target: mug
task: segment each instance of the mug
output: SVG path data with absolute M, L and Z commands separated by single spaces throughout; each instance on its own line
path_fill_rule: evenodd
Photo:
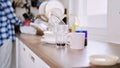
M 85 33 L 70 33 L 68 34 L 68 38 L 69 44 L 71 49 L 83 49 L 84 48 L 85 38 Z
M 84 46 L 87 46 L 87 30 L 76 30 L 77 33 L 85 33 L 85 41 Z

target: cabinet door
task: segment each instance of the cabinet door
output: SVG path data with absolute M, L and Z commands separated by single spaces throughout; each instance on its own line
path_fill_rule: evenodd
M 46 63 L 39 57 L 29 49 L 28 48 L 28 52 L 31 63 L 33 64 L 35 68 L 50 68 L 49 64 L 48 66 L 47 64 L 48 63 Z
M 19 57 L 19 68 L 50 68 L 50 66 L 48 65 L 40 58 L 35 54 L 32 52 L 33 51 L 29 49 L 25 44 L 20 41 L 20 43 L 19 50 L 20 48 L 19 52 L 20 56 Z
M 29 65 L 28 60 L 28 55 L 27 50 L 24 44 L 23 45 L 21 41 L 20 43 L 19 50 L 19 68 L 28 68 L 28 63 Z

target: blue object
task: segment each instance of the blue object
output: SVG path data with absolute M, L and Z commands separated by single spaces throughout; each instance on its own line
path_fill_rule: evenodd
M 85 33 L 85 38 L 87 38 L 87 30 L 77 30 L 74 32 L 81 33 Z

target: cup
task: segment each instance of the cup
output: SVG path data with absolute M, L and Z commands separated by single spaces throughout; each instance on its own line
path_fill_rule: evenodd
M 84 48 L 85 38 L 85 33 L 70 33 L 68 34 L 68 38 L 69 44 L 71 49 L 83 49 Z
M 68 25 L 64 24 L 57 24 L 56 27 L 55 31 L 56 37 L 56 42 L 57 46 L 65 46 L 67 42 L 67 38 L 68 30 Z
M 87 30 L 76 30 L 77 33 L 85 33 L 85 41 L 84 46 L 87 46 Z

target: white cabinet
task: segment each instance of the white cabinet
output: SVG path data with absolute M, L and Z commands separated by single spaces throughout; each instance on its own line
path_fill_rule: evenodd
M 18 50 L 19 50 L 18 53 L 19 54 L 18 59 L 18 68 L 50 68 L 50 66 L 48 65 L 40 58 L 29 49 L 24 43 L 19 40 L 17 41 L 19 41 Z
M 108 0 L 108 16 L 107 14 L 108 20 L 108 41 L 114 42 L 115 43 L 119 43 L 120 45 L 120 30 L 119 32 L 120 26 L 120 0 Z

